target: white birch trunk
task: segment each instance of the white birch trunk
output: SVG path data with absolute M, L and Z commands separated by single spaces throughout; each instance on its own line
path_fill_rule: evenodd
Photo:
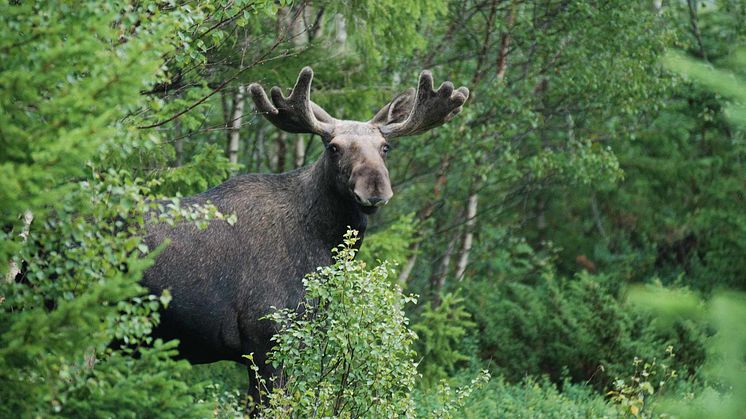
M 238 163 L 238 153 L 240 141 L 240 130 L 242 123 L 242 118 L 244 110 L 245 98 L 245 85 L 239 85 L 236 90 L 233 100 L 233 110 L 231 114 L 230 125 L 228 151 L 228 157 L 231 163 Z
M 404 288 L 413 269 L 416 263 L 419 247 L 419 241 L 411 246 L 412 253 L 405 263 L 400 272 L 398 278 L 399 283 L 402 288 Z
M 294 167 L 297 168 L 301 167 L 305 161 L 305 155 L 306 149 L 304 140 L 301 135 L 296 135 L 297 139 L 296 137 L 294 152 Z
M 464 276 L 468 263 L 470 251 L 473 243 L 473 233 L 476 220 L 478 205 L 478 195 L 476 192 L 472 192 L 469 197 L 467 202 L 466 223 L 465 227 L 466 231 L 462 243 L 462 247 L 456 269 L 456 278 L 460 281 Z

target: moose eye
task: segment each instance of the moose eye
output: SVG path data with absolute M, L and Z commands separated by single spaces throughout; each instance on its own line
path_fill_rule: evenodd
M 385 155 L 389 152 L 391 148 L 388 144 L 384 144 L 381 149 L 383 154 Z
M 327 146 L 327 150 L 333 154 L 338 154 L 339 152 L 340 151 L 338 146 L 334 144 L 330 144 Z

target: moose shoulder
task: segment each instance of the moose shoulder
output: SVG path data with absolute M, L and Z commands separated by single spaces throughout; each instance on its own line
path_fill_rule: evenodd
M 331 249 L 339 244 L 348 225 L 364 234 L 368 215 L 387 203 L 393 194 L 385 161 L 390 139 L 421 133 L 445 123 L 460 111 L 469 94 L 465 87 L 455 89 L 448 81 L 435 90 L 430 72 L 421 72 L 418 89 L 409 89 L 396 97 L 367 122 L 337 120 L 309 99 L 313 71 L 306 66 L 301 72 L 289 96 L 285 97 L 277 86 L 270 90 L 271 102 L 261 85 L 253 84 L 248 88 L 256 107 L 272 124 L 287 132 L 318 134 L 325 145 L 325 152 L 313 165 L 283 174 L 251 174 L 235 177 L 206 192 L 183 200 L 184 204 L 212 203 L 223 212 L 237 214 L 236 224 L 215 221 L 202 231 L 187 222 L 174 227 L 161 224 L 151 226 L 146 241 L 153 247 L 167 239 L 171 241 L 145 275 L 142 283 L 156 294 L 168 288 L 173 298 L 154 334 L 159 337 L 180 340 L 179 355 L 195 363 L 207 363 L 222 360 L 243 361 L 242 355 L 253 353 L 261 374 L 266 376 L 272 372 L 264 362 L 274 330 L 270 322 L 261 320 L 273 307 L 297 307 L 303 292 L 302 277 L 316 267 L 331 264 Z

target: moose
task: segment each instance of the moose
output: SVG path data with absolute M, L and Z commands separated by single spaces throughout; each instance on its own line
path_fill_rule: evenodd
M 153 294 L 169 290 L 172 296 L 171 304 L 161 313 L 161 321 L 153 335 L 165 339 L 179 339 L 179 355 L 193 363 L 210 363 L 225 359 L 245 363 L 243 355 L 251 353 L 262 377 L 270 377 L 275 371 L 265 362 L 275 330 L 271 322 L 262 318 L 273 308 L 296 308 L 303 297 L 302 277 L 318 267 L 332 264 L 332 249 L 340 243 L 349 226 L 364 235 L 368 216 L 392 199 L 393 191 L 385 162 L 391 139 L 420 134 L 447 122 L 460 112 L 469 95 L 467 87 L 455 89 L 451 82 L 445 82 L 435 91 L 431 73 L 423 70 L 416 90 L 411 88 L 398 95 L 369 121 L 361 122 L 335 119 L 309 99 L 313 70 L 305 66 L 287 98 L 278 86 L 270 90 L 271 102 L 261 85 L 254 83 L 248 89 L 258 112 L 279 129 L 292 133 L 310 133 L 320 136 L 325 148 L 320 158 L 311 165 L 281 174 L 247 174 L 234 177 L 208 191 L 181 200 L 186 205 L 211 203 L 224 213 L 236 213 L 237 221 L 233 225 L 214 219 L 203 231 L 190 223 L 150 225 L 145 240 L 152 249 L 167 240 L 171 243 L 156 257 L 154 265 L 145 272 L 142 282 Z M 257 386 L 250 372 L 250 393 L 256 401 Z

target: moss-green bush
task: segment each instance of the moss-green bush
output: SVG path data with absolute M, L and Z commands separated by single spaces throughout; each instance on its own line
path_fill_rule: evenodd
M 566 377 L 575 382 L 590 382 L 603 391 L 615 377 L 629 375 L 632 360 L 635 356 L 652 359 L 659 349 L 671 344 L 677 348 L 687 346 L 684 351 L 688 362 L 702 361 L 696 354 L 703 351 L 703 336 L 698 328 L 681 326 L 673 332 L 661 332 L 651 326 L 651 317 L 637 313 L 618 299 L 610 290 L 608 277 L 583 273 L 568 279 L 545 279 L 534 285 L 517 282 L 493 283 L 487 279 L 467 284 L 465 292 L 467 306 L 479 327 L 479 344 L 480 356 L 491 361 L 508 380 L 517 381 L 528 375 L 548 375 L 552 381 L 559 382 Z M 696 369 L 696 365 L 689 364 L 689 368 Z
M 463 406 L 454 416 L 464 418 L 524 418 L 528 419 L 553 418 L 557 419 L 614 417 L 614 407 L 607 403 L 603 396 L 593 392 L 590 387 L 566 383 L 561 390 L 547 379 L 526 378 L 515 384 L 509 382 L 503 377 L 496 377 L 466 400 Z M 435 394 L 431 391 L 417 393 L 418 413 L 424 417 L 438 402 Z M 452 380 L 456 383 L 467 382 L 472 373 L 459 375 Z

